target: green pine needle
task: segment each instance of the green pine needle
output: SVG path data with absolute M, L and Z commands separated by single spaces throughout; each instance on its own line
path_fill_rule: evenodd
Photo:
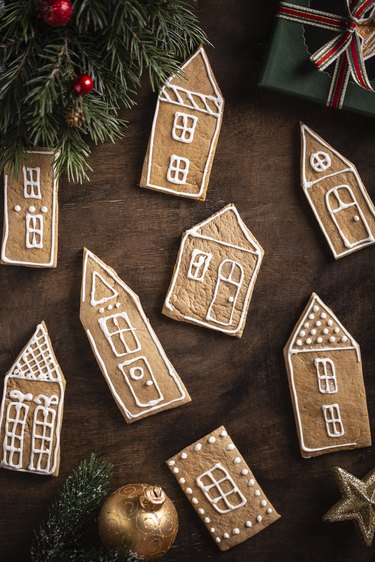
M 200 44 L 207 44 L 207 38 L 190 6 L 182 0 L 73 0 L 74 12 L 70 24 L 61 28 L 53 28 L 43 23 L 38 16 L 39 0 L 8 0 L 5 7 L 0 10 L 0 69 L 0 126 L 0 168 L 7 164 L 14 172 L 24 160 L 25 151 L 38 145 L 60 150 L 57 168 L 58 174 L 66 172 L 70 181 L 81 182 L 86 179 L 91 145 L 106 142 L 114 142 L 123 135 L 126 124 L 119 116 L 120 108 L 133 108 L 142 75 L 146 74 L 153 89 L 158 89 L 170 75 L 178 71 L 180 61 L 185 61 Z M 89 73 L 94 80 L 94 91 L 81 98 L 72 92 L 72 80 L 81 73 Z M 67 114 L 71 114 L 79 103 L 85 119 L 74 127 L 67 124 Z
M 108 494 L 110 481 L 112 473 L 112 465 L 104 461 L 98 459 L 92 454 L 90 458 L 83 461 L 78 467 L 67 479 L 57 498 L 50 508 L 47 519 L 35 534 L 31 550 L 31 557 L 33 562 L 135 562 L 141 559 L 134 554 L 126 556 L 100 548 L 86 548 L 82 545 L 87 541 L 89 529 L 95 519 L 98 510 L 104 499 Z

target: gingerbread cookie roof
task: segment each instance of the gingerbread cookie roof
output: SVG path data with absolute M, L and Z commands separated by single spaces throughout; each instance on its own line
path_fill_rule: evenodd
M 263 254 L 263 250 L 259 243 L 245 224 L 241 218 L 236 208 L 233 204 L 229 204 L 204 221 L 198 224 L 186 233 L 208 239 L 255 254 Z
M 296 353 L 310 351 L 346 349 L 350 348 L 355 349 L 359 352 L 359 347 L 357 343 L 334 314 L 323 302 L 316 293 L 313 293 L 295 328 L 294 334 L 288 348 L 291 353 Z
M 7 375 L 11 377 L 14 376 L 20 378 L 35 380 L 60 381 L 62 380 L 61 370 L 60 369 L 51 346 L 46 325 L 43 322 L 38 325 L 34 334 L 20 354 L 11 368 Z

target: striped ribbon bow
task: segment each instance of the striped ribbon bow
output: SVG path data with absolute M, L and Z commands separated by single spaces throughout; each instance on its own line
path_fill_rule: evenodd
M 346 0 L 348 16 L 341 16 L 316 10 L 309 7 L 298 6 L 282 1 L 279 6 L 278 17 L 301 23 L 320 27 L 339 32 L 338 35 L 313 54 L 310 58 L 319 70 L 323 71 L 333 63 L 336 62 L 326 105 L 340 109 L 343 105 L 350 76 L 357 85 L 369 91 L 374 91 L 367 74 L 363 52 L 363 39 L 360 33 L 361 24 L 365 21 L 364 15 L 375 6 L 375 0 Z

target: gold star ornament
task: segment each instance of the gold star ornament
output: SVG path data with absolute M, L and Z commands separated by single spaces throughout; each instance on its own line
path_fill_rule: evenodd
M 361 480 L 357 478 L 353 475 L 341 468 L 335 468 L 334 471 L 336 480 L 342 496 L 342 499 L 333 506 L 322 519 L 327 522 L 340 522 L 349 520 L 353 520 L 356 525 L 361 536 L 366 545 L 370 546 L 373 542 L 375 531 L 375 468 Z

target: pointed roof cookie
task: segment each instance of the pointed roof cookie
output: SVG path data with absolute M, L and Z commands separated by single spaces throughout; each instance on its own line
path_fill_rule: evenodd
M 371 437 L 359 345 L 334 314 L 314 292 L 313 292 L 284 349 L 284 354 L 302 456 L 306 458 L 340 450 L 371 446 Z
M 83 262 L 83 276 L 82 280 L 80 318 L 99 366 L 114 398 L 127 423 L 131 423 L 155 413 L 181 405 L 190 401 L 190 396 L 164 351 L 144 312 L 138 296 L 118 276 L 114 270 L 109 267 L 94 254 L 85 248 Z
M 307 126 L 301 123 L 301 185 L 312 208 L 320 226 L 336 259 L 375 243 L 375 208 L 363 184 L 359 174 L 353 163 L 343 156 Z
M 65 381 L 63 374 L 55 356 L 45 323 L 41 322 L 37 327 L 33 336 L 21 352 L 5 377 L 0 419 L 0 440 L 3 452 L 0 466 L 4 468 L 41 474 L 58 476 L 60 460 L 60 434 L 62 421 Z

